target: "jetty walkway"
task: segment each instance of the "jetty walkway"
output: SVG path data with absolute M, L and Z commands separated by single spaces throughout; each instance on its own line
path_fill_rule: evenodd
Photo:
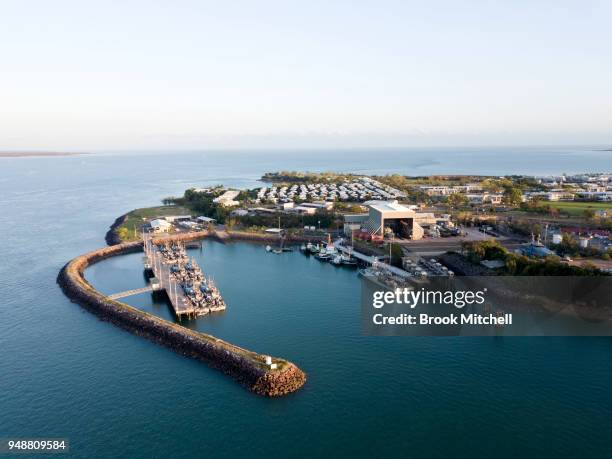
M 344 246 L 341 241 L 335 241 L 334 245 L 338 251 L 352 255 L 352 256 L 370 264 L 370 265 L 375 264 L 382 269 L 393 273 L 401 277 L 410 277 L 410 274 L 408 272 L 386 263 L 380 261 L 379 257 L 369 256 L 354 250 L 350 251 L 347 247 Z
M 109 298 L 114 300 L 124 298 L 130 296 L 144 293 L 151 292 L 154 290 L 153 286 L 149 285 L 149 286 L 137 289 L 134 289 L 114 294 L 108 295 Z

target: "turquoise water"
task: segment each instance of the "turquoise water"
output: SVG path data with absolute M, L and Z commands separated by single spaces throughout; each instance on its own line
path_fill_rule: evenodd
M 308 373 L 308 384 L 298 393 L 276 400 L 257 398 L 217 371 L 113 327 L 67 301 L 55 283 L 56 273 L 69 258 L 103 245 L 104 230 L 116 216 L 132 208 L 155 204 L 164 196 L 180 193 L 186 186 L 219 183 L 251 187 L 266 169 L 303 169 L 307 159 L 279 158 L 279 153 L 234 155 L 180 154 L 171 165 L 163 155 L 105 156 L 0 160 L 0 222 L 5 232 L 0 268 L 0 437 L 20 436 L 68 437 L 74 457 L 300 456 L 322 454 L 445 456 L 513 457 L 517 455 L 607 457 L 612 429 L 611 359 L 612 341 L 608 338 L 445 338 L 361 337 L 359 309 L 359 284 L 354 272 L 332 267 L 295 253 L 274 256 L 255 245 L 206 243 L 202 252 L 192 251 L 214 276 L 230 306 L 225 313 L 197 320 L 192 326 L 253 350 L 289 358 Z M 104 261 L 86 274 L 102 291 L 111 292 L 144 285 L 139 254 Z M 375 170 L 392 166 L 390 159 L 378 160 L 365 153 L 327 155 L 311 153 L 312 169 Z M 169 317 L 165 303 L 153 304 L 148 294 L 128 299 L 130 303 Z M 395 158 L 396 168 L 407 174 L 419 152 Z M 612 169 L 609 159 L 599 156 L 582 168 Z M 546 159 L 523 150 L 524 163 L 544 164 Z M 452 153 L 439 168 L 453 169 Z

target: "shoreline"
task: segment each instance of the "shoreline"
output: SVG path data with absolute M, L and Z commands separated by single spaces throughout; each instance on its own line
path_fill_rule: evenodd
M 306 374 L 292 362 L 279 358 L 273 358 L 273 362 L 278 363 L 278 369 L 272 370 L 265 364 L 266 356 L 253 352 L 217 338 L 170 322 L 119 301 L 113 300 L 99 292 L 84 279 L 84 272 L 87 267 L 110 257 L 142 251 L 142 241 L 137 241 L 104 247 L 72 259 L 59 272 L 57 282 L 66 296 L 93 314 L 129 332 L 169 348 L 180 354 L 206 363 L 210 366 L 230 376 L 253 393 L 269 397 L 283 396 L 301 388 L 306 381 Z M 172 240 L 190 241 L 214 236 L 204 232 L 175 235 Z M 167 238 L 160 238 L 156 240 L 162 242 Z
M 208 230 L 193 232 L 184 232 L 161 236 L 153 239 L 159 240 L 161 239 L 170 241 L 172 240 L 189 241 L 207 238 L 213 238 L 221 242 L 229 242 L 233 240 L 240 240 L 254 242 L 261 242 L 278 243 L 278 236 L 274 234 L 268 234 L 226 229 L 220 232 L 215 230 L 212 234 Z M 107 231 L 104 238 L 108 246 L 113 246 L 124 243 L 119 236 L 117 231 L 126 221 L 131 211 L 116 218 Z M 286 239 L 287 243 L 295 243 L 319 241 L 322 236 L 308 236 L 288 235 Z
M 0 152 L 0 158 L 12 158 L 35 157 L 60 157 L 73 156 L 88 155 L 92 153 L 80 152 L 37 152 Z

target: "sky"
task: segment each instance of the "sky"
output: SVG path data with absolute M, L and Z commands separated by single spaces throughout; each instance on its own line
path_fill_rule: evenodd
M 386 147 L 498 145 L 612 145 L 612 1 L 517 0 L 459 1 L 316 0 L 284 1 L 207 1 L 167 0 L 45 1 L 2 0 L 0 19 L 0 150 L 86 151 L 145 149 Z

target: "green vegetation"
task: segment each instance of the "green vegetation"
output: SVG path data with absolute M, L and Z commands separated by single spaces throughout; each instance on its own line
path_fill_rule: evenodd
M 593 213 L 598 210 L 607 210 L 612 212 L 612 203 L 600 202 L 582 202 L 572 201 L 570 202 L 561 201 L 557 202 L 547 202 L 541 205 L 557 209 L 561 212 L 576 217 L 585 216 L 585 211 L 592 211 Z
M 447 204 L 451 209 L 455 209 L 463 207 L 467 205 L 468 203 L 468 199 L 464 194 L 458 193 L 454 193 L 447 197 Z
M 542 201 L 538 199 L 534 199 L 529 202 L 521 204 L 520 210 L 526 213 L 521 216 L 528 217 L 528 213 L 535 214 L 546 215 L 548 220 L 554 222 L 563 222 L 564 224 L 581 225 L 607 230 L 612 230 L 612 204 L 603 202 L 585 202 L 575 201 L 567 202 L 563 201 L 559 202 L 554 202 Z M 601 210 L 608 211 L 608 217 L 601 217 L 596 213 Z
M 522 192 L 519 188 L 512 186 L 505 188 L 503 195 L 503 203 L 510 206 L 516 207 L 520 205 L 522 201 Z
M 331 172 L 309 172 L 287 171 L 281 171 L 277 172 L 266 172 L 260 180 L 277 184 L 282 183 L 326 183 L 346 181 L 354 180 L 357 177 L 353 174 L 346 174 Z
M 289 214 L 280 212 L 276 212 L 269 215 L 251 215 L 236 217 L 231 217 L 226 220 L 226 226 L 231 227 L 237 226 L 246 227 L 269 228 L 279 226 L 279 216 L 281 228 L 303 228 L 303 226 L 314 226 L 318 229 L 319 227 L 324 230 L 336 230 L 342 228 L 343 224 L 343 220 L 341 216 L 325 211 L 319 210 L 313 215 L 307 215 Z
M 183 215 L 190 214 L 190 210 L 184 206 L 170 205 L 162 206 L 136 209 L 128 213 L 125 220 L 116 230 L 117 234 L 123 242 L 128 242 L 136 240 L 140 238 L 140 228 L 147 222 L 158 217 L 177 215 Z
M 363 206 L 359 204 L 347 202 L 336 202 L 334 205 L 334 210 L 338 212 L 353 213 L 363 213 L 367 212 L 367 207 Z
M 593 266 L 581 267 L 569 265 L 560 261 L 558 257 L 548 257 L 542 261 L 534 260 L 522 255 L 517 255 L 509 252 L 496 241 L 490 240 L 485 241 L 467 242 L 462 243 L 462 251 L 466 254 L 468 259 L 474 263 L 479 263 L 483 260 L 502 260 L 506 263 L 501 273 L 505 275 L 526 276 L 586 276 L 603 275 L 602 272 Z
M 224 187 L 216 187 L 209 193 L 196 191 L 192 188 L 185 191 L 184 196 L 180 198 L 165 198 L 170 201 L 175 205 L 179 205 L 190 210 L 186 213 L 192 213 L 212 218 L 216 220 L 220 223 L 225 223 L 232 209 L 214 203 L 213 200 L 224 192 Z
M 443 175 L 421 176 L 401 176 L 397 174 L 382 176 L 373 176 L 382 183 L 386 183 L 392 186 L 395 186 L 391 183 L 385 182 L 391 178 L 398 177 L 403 177 L 402 183 L 410 187 L 423 185 L 440 186 L 449 186 L 464 185 L 470 183 L 480 182 L 488 177 L 482 176 L 460 175 Z
M 391 246 L 391 259 L 390 261 L 391 265 L 401 268 L 402 266 L 402 261 L 403 253 L 401 245 L 397 243 L 393 243 Z
M 407 194 L 407 198 L 412 202 L 426 202 L 428 203 L 432 201 L 431 197 L 424 192 L 417 188 L 419 184 L 417 179 L 416 181 L 405 176 L 397 174 L 391 174 L 393 175 L 377 176 L 373 177 L 381 183 L 397 189 Z

